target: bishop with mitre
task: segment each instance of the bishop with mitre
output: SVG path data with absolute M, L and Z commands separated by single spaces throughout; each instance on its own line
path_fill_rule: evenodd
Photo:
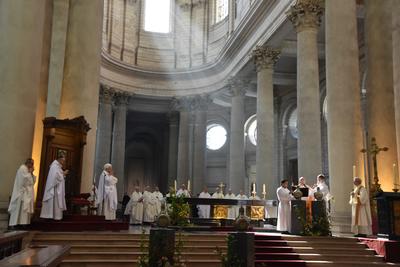
M 117 190 L 116 185 L 119 180 L 115 177 L 113 175 L 112 165 L 108 163 L 104 165 L 102 174 L 100 175 L 99 182 L 98 195 L 96 205 L 97 203 L 99 214 L 104 215 L 106 220 L 116 220 L 116 213 L 118 202 Z

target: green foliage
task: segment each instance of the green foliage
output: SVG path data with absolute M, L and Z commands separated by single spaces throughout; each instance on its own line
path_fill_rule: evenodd
M 171 220 L 171 224 L 177 226 L 185 226 L 189 225 L 190 207 L 188 203 L 185 200 L 183 196 L 179 196 L 179 197 L 174 194 L 172 194 L 169 198 L 170 202 L 170 206 L 168 209 L 168 214 Z
M 146 236 L 145 231 L 143 228 L 142 231 L 140 238 L 140 250 L 141 254 L 138 259 L 138 267 L 149 267 L 149 262 L 148 264 L 149 259 L 148 252 L 148 247 L 146 244 Z
M 233 235 L 228 235 L 226 239 L 228 248 L 227 253 L 223 253 L 222 249 L 217 246 L 215 251 L 217 255 L 219 255 L 221 261 L 222 267 L 239 267 L 244 266 L 243 260 L 241 260 L 238 256 L 236 252 L 238 248 L 237 240 L 235 239 Z
M 329 236 L 331 235 L 330 226 L 330 221 L 328 217 L 325 212 L 318 213 L 317 215 L 313 215 L 313 220 L 312 218 L 311 222 L 301 215 L 306 213 L 305 212 L 304 208 L 301 208 L 297 206 L 294 206 L 295 211 L 296 215 L 302 226 L 302 230 L 300 234 L 304 236 Z

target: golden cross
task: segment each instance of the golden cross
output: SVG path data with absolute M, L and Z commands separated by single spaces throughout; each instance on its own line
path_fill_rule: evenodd
M 382 190 L 379 183 L 378 173 L 377 164 L 377 156 L 381 151 L 385 152 L 389 150 L 389 148 L 387 147 L 379 147 L 376 142 L 376 138 L 372 136 L 371 141 L 370 148 L 368 149 L 363 148 L 361 151 L 363 153 L 367 153 L 371 154 L 373 163 L 374 179 L 374 189 L 375 193 L 379 193 L 383 191 Z
M 221 190 L 221 192 L 225 191 L 222 189 L 226 186 L 221 182 L 219 186 Z

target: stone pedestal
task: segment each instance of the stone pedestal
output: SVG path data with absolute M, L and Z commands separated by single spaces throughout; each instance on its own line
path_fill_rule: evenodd
M 300 200 L 292 200 L 291 203 L 291 218 L 290 233 L 296 235 L 300 235 L 303 231 L 303 226 L 302 221 L 305 222 L 307 218 L 306 217 L 306 201 Z
M 327 216 L 327 210 L 326 205 L 327 205 L 326 201 L 313 201 L 312 204 L 312 217 L 313 223 L 319 224 L 319 218 L 322 218 Z
M 160 263 L 162 258 L 166 258 L 172 267 L 174 261 L 175 243 L 175 230 L 171 229 L 162 229 L 158 228 L 150 230 L 149 251 L 149 266 L 162 266 L 158 263 Z
M 262 187 L 262 184 L 266 184 L 267 193 L 266 198 L 271 199 L 276 197 L 276 189 L 278 184 L 277 179 L 274 174 L 274 133 L 275 128 L 274 117 L 274 104 L 273 81 L 273 67 L 279 57 L 280 52 L 270 47 L 257 47 L 253 52 L 254 61 L 257 68 L 257 135 L 256 158 L 256 181 L 259 191 Z
M 321 129 L 321 118 L 318 57 L 317 37 L 318 29 L 320 25 L 323 11 L 322 5 L 322 1 L 300 0 L 289 9 L 288 18 L 293 24 L 297 31 L 297 100 L 298 122 L 298 175 L 306 177 L 308 179 L 313 179 L 316 175 L 322 171 Z
M 229 234 L 228 249 L 228 262 L 231 266 L 246 267 L 250 267 L 254 266 L 254 234 L 252 233 L 236 232 L 238 233 L 233 233 Z
M 247 81 L 234 79 L 230 81 L 230 91 L 232 96 L 231 103 L 230 135 L 229 160 L 229 181 L 228 185 L 233 192 L 239 192 L 240 190 L 244 190 L 245 172 L 245 161 L 244 138 L 244 123 L 245 119 L 244 108 L 244 102 L 246 89 L 248 85 Z

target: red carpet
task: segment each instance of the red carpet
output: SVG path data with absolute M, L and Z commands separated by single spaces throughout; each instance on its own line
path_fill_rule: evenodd
M 400 242 L 398 241 L 388 240 L 384 239 L 368 238 L 359 238 L 359 241 L 365 244 L 370 248 L 375 250 L 378 255 L 384 256 L 385 260 L 384 261 L 397 263 L 400 262 Z

